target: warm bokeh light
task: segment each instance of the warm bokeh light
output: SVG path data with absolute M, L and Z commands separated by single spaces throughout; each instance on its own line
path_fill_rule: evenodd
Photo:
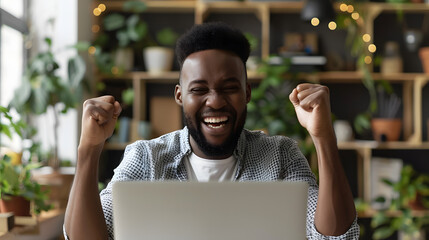
M 376 46 L 374 44 L 370 44 L 368 47 L 368 50 L 372 53 L 374 53 L 376 50 Z
M 90 46 L 88 49 L 88 53 L 92 55 L 95 54 L 96 50 L 97 49 L 93 46 Z
M 107 9 L 106 8 L 105 4 L 99 4 L 98 8 L 99 8 L 101 12 L 103 12 Z
M 320 24 L 320 20 L 317 18 L 315 17 L 311 19 L 311 24 L 314 26 L 318 26 Z
M 354 6 L 352 5 L 348 5 L 347 10 L 347 12 L 352 13 L 354 12 Z
M 362 37 L 363 41 L 366 42 L 370 42 L 371 40 L 371 36 L 368 34 L 364 34 Z
M 348 5 L 344 3 L 343 3 L 340 5 L 340 9 L 342 12 L 346 12 L 348 8 Z
M 371 64 L 372 62 L 372 57 L 368 56 L 367 56 L 364 58 L 364 62 L 367 64 Z
M 94 33 L 98 33 L 100 29 L 100 26 L 96 24 L 92 25 L 92 32 Z
M 99 8 L 95 8 L 93 11 L 93 13 L 95 16 L 99 16 L 101 14 L 101 10 Z
M 119 72 L 119 68 L 115 66 L 114 65 L 111 69 L 112 74 L 117 75 Z
M 328 27 L 330 30 L 335 30 L 337 27 L 337 25 L 334 21 L 330 21 L 332 22 L 329 22 Z
M 354 20 L 358 20 L 360 16 L 359 13 L 355 12 L 354 13 L 353 12 L 351 16 Z

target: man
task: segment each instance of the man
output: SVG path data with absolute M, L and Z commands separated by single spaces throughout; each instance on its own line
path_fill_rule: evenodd
M 251 89 L 247 79 L 245 63 L 249 55 L 249 44 L 242 33 L 222 23 L 210 23 L 196 26 L 178 40 L 176 51 L 181 68 L 180 83 L 175 89 L 175 100 L 183 109 L 186 122 L 186 128 L 149 141 L 138 141 L 126 148 L 122 162 L 115 172 L 112 182 L 128 180 L 233 181 L 306 181 L 310 184 L 307 219 L 307 235 L 309 239 L 357 239 L 359 234 L 353 198 L 341 165 L 330 115 L 329 90 L 324 86 L 309 84 L 300 84 L 290 95 L 290 99 L 294 105 L 299 121 L 308 131 L 314 142 L 318 157 L 320 184 L 319 190 L 305 158 L 293 140 L 282 136 L 269 137 L 259 132 L 253 132 L 243 129 L 246 116 L 246 105 L 251 99 Z M 112 96 L 105 96 L 88 100 L 84 104 L 81 139 L 79 144 L 76 174 L 66 211 L 65 230 L 70 239 L 102 239 L 113 238 L 111 183 L 98 197 L 97 184 L 97 174 L 98 162 L 105 140 L 112 134 L 117 118 L 121 111 L 120 105 Z

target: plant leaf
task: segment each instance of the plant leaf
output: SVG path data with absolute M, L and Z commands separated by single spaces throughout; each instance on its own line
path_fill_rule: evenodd
M 105 17 L 103 22 L 105 30 L 110 31 L 118 30 L 119 29 L 125 26 L 125 17 L 122 15 L 115 13 L 114 13 Z

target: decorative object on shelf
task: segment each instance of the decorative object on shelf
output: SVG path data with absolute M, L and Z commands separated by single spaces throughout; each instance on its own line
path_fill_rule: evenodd
M 131 123 L 131 119 L 128 117 L 120 117 L 119 120 L 118 139 L 119 143 L 128 143 L 130 140 L 130 132 L 131 126 L 130 128 Z
M 33 58 L 29 62 L 26 68 L 20 87 L 15 90 L 14 97 L 10 103 L 10 107 L 14 107 L 17 111 L 28 119 L 32 115 L 39 115 L 45 113 L 49 108 L 53 110 L 54 121 L 54 131 L 53 150 L 53 156 L 49 161 L 49 165 L 56 169 L 60 167 L 60 162 L 58 158 L 58 138 L 59 114 L 65 113 L 71 108 L 75 108 L 80 101 L 83 90 L 83 83 L 86 66 L 84 60 L 77 54 L 68 59 L 67 72 L 67 78 L 61 78 L 58 72 L 60 67 L 55 58 L 55 54 L 52 50 L 52 42 L 51 38 L 44 38 L 45 42 L 48 46 L 47 50 L 39 53 Z M 87 43 L 79 43 L 73 47 L 78 50 L 88 49 Z M 28 133 L 23 134 L 28 136 Z
M 429 74 L 429 47 L 423 47 L 419 49 L 419 56 L 422 63 L 422 66 L 424 73 Z
M 122 71 L 123 71 L 127 72 L 133 70 L 134 64 L 134 53 L 132 48 L 128 47 L 124 48 L 118 48 L 114 53 L 114 60 L 115 66 L 119 68 L 121 72 Z
M 413 214 L 413 210 L 418 210 L 427 209 L 429 196 L 429 175 L 418 173 L 409 165 L 407 165 L 402 168 L 399 180 L 394 182 L 388 179 L 381 180 L 390 187 L 392 188 L 395 193 L 388 208 L 379 212 L 372 218 L 371 225 L 375 230 L 373 235 L 373 239 L 385 239 L 392 235 L 397 231 L 400 231 L 408 237 L 403 239 L 425 239 L 420 230 L 429 225 L 429 216 L 425 214 L 421 215 Z M 380 202 L 386 201 L 382 196 L 376 200 Z
M 345 120 L 335 120 L 333 124 L 334 129 L 336 137 L 338 142 L 345 142 L 353 140 L 353 131 L 351 126 L 349 122 Z
M 145 37 L 147 36 L 148 28 L 146 23 L 138 15 L 146 10 L 146 4 L 141 1 L 125 1 L 123 4 L 123 11 L 132 13 L 127 15 L 116 13 L 110 13 L 103 17 L 102 25 L 101 27 L 102 31 L 97 37 L 92 44 L 94 48 L 93 54 L 95 62 L 99 71 L 106 74 L 112 74 L 117 75 L 127 71 L 133 70 L 134 66 L 134 52 L 139 51 L 143 48 Z
M 408 51 L 413 52 L 417 50 L 420 46 L 421 43 L 423 39 L 423 33 L 421 30 L 415 29 L 408 29 L 404 31 L 404 38 Z
M 399 45 L 397 42 L 389 41 L 385 44 L 385 49 L 381 64 L 380 73 L 388 75 L 402 73 L 403 71 L 403 64 L 399 49 Z
M 290 72 L 314 72 L 320 70 L 318 67 L 325 65 L 327 59 L 323 56 L 318 56 L 318 38 L 317 34 L 313 33 L 287 33 L 284 37 L 284 44 L 279 50 L 279 55 L 285 58 L 290 59 L 291 67 Z
M 47 193 L 42 190 L 40 185 L 31 178 L 31 170 L 40 167 L 40 164 L 36 163 L 14 165 L 8 155 L 3 155 L 0 160 L 0 213 L 13 212 L 17 216 L 30 216 L 30 202 L 34 202 L 34 213 L 39 214 L 40 212 L 49 210 L 52 207 L 46 204 L 47 197 Z M 20 121 L 13 121 L 8 109 L 0 106 L 1 120 L 5 119 L 9 122 L 7 123 L 0 122 L 0 134 L 4 134 L 11 138 L 14 131 L 17 135 L 22 136 L 22 132 L 25 128 L 25 124 Z
M 183 127 L 182 120 L 182 110 L 176 102 L 173 97 L 159 97 L 157 96 L 150 99 L 150 115 L 151 129 L 152 137 L 158 137 L 163 135 L 180 129 Z
M 150 74 L 155 75 L 159 75 L 165 72 L 171 71 L 174 58 L 174 50 L 173 48 L 175 44 L 178 37 L 178 34 L 169 28 L 165 28 L 157 33 L 156 37 L 157 41 L 160 46 L 150 46 L 145 48 L 143 52 L 146 69 Z
M 146 121 L 140 121 L 138 125 L 138 133 L 140 138 L 147 140 L 151 139 L 151 126 L 150 122 Z
M 377 118 L 373 118 L 371 121 L 371 126 L 373 133 L 374 139 L 377 141 L 385 142 L 386 141 L 395 141 L 399 140 L 402 127 L 402 120 L 400 119 L 393 119 Z
M 400 137 L 402 126 L 402 120 L 399 118 L 397 118 L 397 114 L 401 105 L 401 100 L 393 91 L 390 87 L 390 85 L 379 85 L 378 90 L 378 107 L 377 111 L 373 116 L 371 122 L 371 126 L 373 131 L 374 139 L 378 141 L 397 141 Z

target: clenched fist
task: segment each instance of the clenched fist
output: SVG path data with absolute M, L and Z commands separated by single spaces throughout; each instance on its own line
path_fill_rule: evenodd
M 86 100 L 83 105 L 82 128 L 80 141 L 80 145 L 89 147 L 102 145 L 113 133 L 117 119 L 122 110 L 122 109 L 118 101 L 117 102 L 113 96 L 101 96 L 103 97 L 94 98 Z
M 331 114 L 329 94 L 329 89 L 325 86 L 314 84 L 309 84 L 307 83 L 298 85 L 292 92 L 289 97 L 295 108 L 298 120 L 303 127 L 306 128 L 309 133 L 312 137 L 321 138 L 332 135 L 333 131 L 331 119 Z

